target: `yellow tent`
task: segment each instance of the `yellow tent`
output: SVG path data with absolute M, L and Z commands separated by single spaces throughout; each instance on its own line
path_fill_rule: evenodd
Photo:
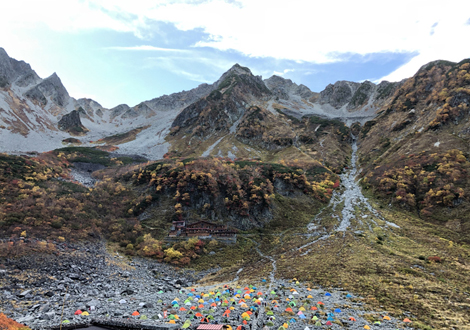
M 391 320 L 391 318 L 390 317 L 386 315 L 386 316 L 383 317 L 384 320 Z
M 241 307 L 244 308 L 249 308 L 247 304 L 242 304 Z
M 231 310 L 235 310 L 235 307 L 231 306 L 233 307 L 228 308 Z
M 200 299 L 199 298 L 198 303 L 203 303 L 205 301 L 202 299 Z
M 86 311 L 85 310 L 84 312 L 80 314 L 83 316 L 87 316 L 90 314 Z
M 313 296 L 312 295 L 308 295 L 307 298 L 313 298 Z
M 286 323 L 285 322 L 282 326 L 287 329 L 288 328 L 288 324 Z
M 241 314 L 242 318 L 249 317 L 249 314 L 245 312 Z
M 299 308 L 299 311 L 306 311 L 306 310 L 303 306 Z
M 174 301 L 179 301 L 181 299 L 177 298 L 174 298 Z
M 176 324 L 175 320 L 171 320 L 167 323 Z

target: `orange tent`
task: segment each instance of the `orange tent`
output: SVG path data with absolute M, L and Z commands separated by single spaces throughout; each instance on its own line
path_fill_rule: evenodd
M 193 288 L 190 290 L 193 292 L 196 290 Z
M 251 290 L 247 287 L 245 287 L 244 290 Z
M 195 306 L 191 306 L 190 309 L 193 310 L 197 309 L 197 307 Z
M 316 303 L 318 304 L 316 305 L 324 305 L 324 303 L 320 301 Z
M 167 323 L 176 324 L 175 320 L 171 320 Z
M 349 321 L 355 321 L 357 320 L 353 317 L 349 317 Z
M 391 320 L 391 318 L 390 317 L 386 315 L 386 316 L 383 317 L 384 320 Z
M 204 307 L 203 303 L 202 305 L 201 303 L 198 307 L 198 308 L 203 309 Z
M 217 303 L 213 303 L 209 306 L 214 307 L 218 306 L 215 304 Z
M 263 295 L 262 292 L 258 292 L 257 295 L 259 296 Z
M 310 310 L 317 310 L 318 308 L 314 306 L 310 308 L 312 309 Z
M 140 314 L 138 311 L 134 311 L 132 314 L 132 316 L 139 316 Z
M 239 303 L 242 302 L 246 302 L 243 298 L 241 299 L 239 299 Z
M 230 302 L 227 300 L 222 301 L 227 304 Z
M 247 324 L 247 321 L 245 320 L 243 320 L 243 324 L 247 325 L 245 324 Z
M 412 323 L 412 322 L 409 318 L 405 318 L 403 321 L 403 322 L 408 323 Z
M 183 311 L 187 311 L 187 309 L 183 307 L 182 307 L 178 310 Z
M 293 312 L 292 308 L 289 307 L 284 310 L 287 312 Z
M 245 312 L 249 315 L 250 315 L 254 314 L 250 311 Z
M 198 313 L 195 314 L 196 317 L 203 317 L 203 315 L 202 314 L 198 312 Z

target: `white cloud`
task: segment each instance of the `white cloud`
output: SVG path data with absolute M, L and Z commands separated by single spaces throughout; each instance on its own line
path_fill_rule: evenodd
M 324 1 L 302 0 L 283 1 L 263 0 L 243 0 L 233 3 L 221 0 L 195 1 L 164 1 L 157 4 L 153 1 L 140 1 L 138 7 L 126 0 L 114 0 L 110 6 L 105 0 L 99 2 L 105 8 L 138 16 L 145 21 L 159 21 L 173 23 L 179 30 L 186 31 L 200 28 L 209 36 L 205 39 L 195 42 L 194 47 L 209 47 L 224 51 L 234 50 L 251 57 L 268 57 L 293 60 L 298 62 L 327 63 L 343 61 L 342 54 L 364 54 L 389 52 L 416 53 L 420 54 L 403 67 L 386 77 L 387 79 L 398 80 L 411 75 L 422 65 L 437 58 L 460 60 L 470 55 L 470 51 L 464 40 L 470 36 L 470 27 L 467 23 L 470 4 L 467 0 L 456 0 L 445 4 L 440 0 L 400 0 L 389 3 L 380 2 L 375 0 L 345 1 Z
M 440 58 L 457 61 L 470 56 L 467 40 L 470 35 L 469 19 L 470 5 L 469 0 L 456 0 L 445 3 L 441 0 L 399 0 L 388 2 L 374 0 L 338 1 L 294 0 L 289 1 L 257 0 L 226 1 L 220 0 L 142 0 L 138 1 L 118 0 L 43 0 L 16 0 L 3 3 L 0 15 L 0 28 L 4 31 L 12 31 L 9 26 L 19 26 L 35 23 L 45 24 L 52 29 L 62 31 L 77 31 L 89 29 L 109 29 L 122 32 L 132 32 L 141 39 L 152 34 L 156 22 L 172 23 L 180 31 L 201 30 L 207 36 L 202 40 L 196 40 L 192 46 L 214 48 L 222 51 L 233 50 L 250 57 L 267 57 L 292 60 L 297 62 L 324 63 L 346 61 L 345 54 L 364 54 L 394 52 L 420 54 L 384 79 L 398 80 L 411 75 L 424 63 Z M 146 45 L 131 50 L 158 50 Z
M 294 69 L 285 69 L 281 72 L 275 71 L 273 71 L 273 75 L 283 76 L 288 73 L 290 72 L 294 72 L 296 70 Z
M 142 45 L 140 46 L 134 46 L 124 47 L 118 46 L 110 47 L 106 47 L 106 49 L 116 50 L 127 51 L 152 51 L 169 52 L 173 52 L 184 53 L 189 51 L 182 49 L 178 49 L 164 48 L 147 45 Z

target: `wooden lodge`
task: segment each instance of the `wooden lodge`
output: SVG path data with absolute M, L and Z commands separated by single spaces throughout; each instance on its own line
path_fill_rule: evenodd
M 226 225 L 216 224 L 205 220 L 201 220 L 196 222 L 190 223 L 185 222 L 187 221 L 176 221 L 172 222 L 172 226 L 168 235 L 168 239 L 188 239 L 193 237 L 197 237 L 203 239 L 212 239 L 232 241 L 236 241 L 236 236 L 237 230 L 231 229 Z

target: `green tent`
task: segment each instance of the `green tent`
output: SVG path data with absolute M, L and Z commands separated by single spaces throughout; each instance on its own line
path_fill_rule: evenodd
M 269 311 L 265 314 L 271 316 L 275 314 L 271 311 Z
M 141 315 L 140 318 L 140 320 L 147 320 L 147 316 L 145 315 Z

